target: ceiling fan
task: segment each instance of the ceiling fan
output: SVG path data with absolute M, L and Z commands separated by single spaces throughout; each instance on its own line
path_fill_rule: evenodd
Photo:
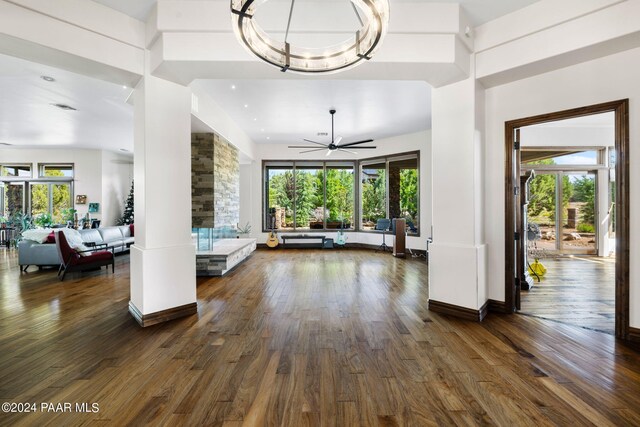
M 311 148 L 311 145 L 301 146 L 288 146 L 288 148 L 303 149 L 307 149 L 299 153 L 305 153 L 321 151 L 326 149 L 327 153 L 326 156 L 330 156 L 333 151 L 340 151 L 347 152 L 353 154 L 357 154 L 357 153 L 346 148 L 361 149 L 376 149 L 376 146 L 359 146 L 361 144 L 373 142 L 373 139 L 370 139 L 341 144 L 343 138 L 339 135 L 336 139 L 334 136 L 334 116 L 336 112 L 335 108 L 330 110 L 332 124 L 331 143 L 327 144 L 307 139 L 304 139 L 305 142 L 322 146 L 322 148 Z

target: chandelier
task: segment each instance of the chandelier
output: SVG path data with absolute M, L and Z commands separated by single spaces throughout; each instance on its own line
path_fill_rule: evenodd
M 266 33 L 256 21 L 255 16 L 257 8 L 268 0 L 231 0 L 231 12 L 234 31 L 239 41 L 253 54 L 259 58 L 279 68 L 282 72 L 291 71 L 301 73 L 333 73 L 351 68 L 371 58 L 373 54 L 379 47 L 387 31 L 389 16 L 389 0 L 349 0 L 361 26 L 351 37 L 339 44 L 324 48 L 308 48 L 292 45 L 287 41 L 295 0 L 292 0 L 285 34 L 284 41 L 276 41 Z

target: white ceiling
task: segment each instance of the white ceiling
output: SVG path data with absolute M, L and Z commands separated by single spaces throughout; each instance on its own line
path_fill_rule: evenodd
M 472 23 L 477 26 L 536 2 L 539 0 L 390 0 L 391 6 L 395 3 L 401 2 L 406 3 L 421 3 L 425 2 L 442 3 L 460 3 L 467 12 Z M 122 12 L 139 20 L 145 21 L 157 0 L 93 0 L 96 2 Z M 329 1 L 334 2 L 344 2 L 348 0 L 322 0 L 324 4 Z M 288 2 L 291 0 L 270 0 L 273 1 Z M 229 3 L 229 0 L 209 0 L 212 1 L 221 1 Z
M 256 142 L 299 143 L 303 137 L 327 142 L 330 137 L 318 137 L 317 132 L 330 132 L 329 108 L 336 108 L 335 124 L 336 134 L 345 137 L 345 142 L 371 138 L 376 139 L 430 129 L 430 88 L 423 82 L 310 80 L 264 81 L 246 80 L 242 81 L 199 81 L 194 84 L 211 95 L 249 135 Z M 8 143 L 15 147 L 71 147 L 116 150 L 133 148 L 133 107 L 125 102 L 131 92 L 129 88 L 0 54 L 0 143 Z M 535 0 L 461 0 L 461 4 L 467 9 L 476 25 L 535 2 Z M 156 0 L 94 0 L 142 20 L 146 19 Z M 78 111 L 63 111 L 49 104 L 54 103 L 68 104 Z M 49 83 L 41 79 L 42 74 L 54 77 L 57 81 Z M 394 2 L 409 2 L 413 0 L 390 0 Z M 443 3 L 457 0 L 438 0 Z M 348 0 L 322 0 L 334 2 Z
M 333 108 L 337 110 L 335 117 L 335 135 L 344 137 L 345 143 L 368 138 L 378 139 L 430 129 L 431 91 L 426 82 L 402 81 L 287 80 L 200 80 L 193 83 L 194 88 L 209 94 L 256 143 L 301 143 L 303 138 L 330 143 L 331 123 L 329 110 Z M 318 132 L 327 132 L 329 136 L 318 136 Z
M 125 102 L 132 90 L 122 86 L 16 58 L 0 54 L 0 137 L 0 143 L 10 143 L 14 148 L 49 147 L 70 147 L 102 149 L 118 151 L 122 148 L 133 150 L 133 107 Z M 77 109 L 77 111 L 65 111 L 51 105 L 56 103 L 66 104 Z M 48 82 L 42 79 L 43 75 L 55 78 L 56 82 Z

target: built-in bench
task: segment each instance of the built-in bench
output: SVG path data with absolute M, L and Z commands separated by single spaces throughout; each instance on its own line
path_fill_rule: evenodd
M 326 235 L 310 234 L 298 234 L 296 235 L 281 235 L 282 241 L 283 243 L 283 247 L 286 247 L 286 240 L 308 240 L 315 239 L 320 240 L 320 247 L 324 249 L 325 245 Z
M 196 250 L 196 276 L 222 276 L 239 264 L 251 255 L 256 248 L 256 239 L 251 238 L 233 239 L 221 239 L 213 242 L 208 250 Z

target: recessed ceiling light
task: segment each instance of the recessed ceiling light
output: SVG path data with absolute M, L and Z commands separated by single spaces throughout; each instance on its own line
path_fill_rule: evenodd
M 248 104 L 244 104 L 244 108 L 248 108 Z
M 263 128 L 259 131 L 264 132 L 264 129 Z
M 269 140 L 270 138 L 271 137 L 267 136 L 266 139 Z
M 57 103 L 53 103 L 49 105 L 51 105 L 64 110 L 76 111 L 77 109 L 68 105 L 64 104 Z
M 127 86 L 126 85 L 122 85 L 123 90 L 124 89 L 127 89 Z
M 231 85 L 231 89 L 234 90 L 236 89 L 236 85 Z
M 254 118 L 253 121 L 257 121 L 257 118 Z
M 56 81 L 55 78 L 54 78 L 50 76 L 43 75 L 39 77 L 42 77 L 40 78 L 48 82 L 54 82 Z

